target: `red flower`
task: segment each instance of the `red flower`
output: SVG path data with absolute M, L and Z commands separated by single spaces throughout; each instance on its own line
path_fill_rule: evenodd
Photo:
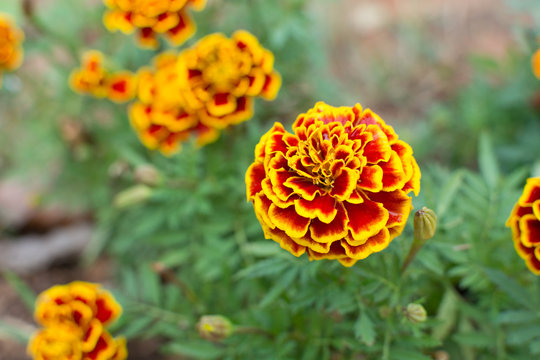
M 528 179 L 522 195 L 514 207 L 507 221 L 506 226 L 511 228 L 513 236 L 514 246 L 517 252 L 525 261 L 528 268 L 536 275 L 540 275 L 540 177 Z
M 276 123 L 261 139 L 255 150 L 255 161 L 246 172 L 247 198 L 253 202 L 256 214 L 263 228 L 266 237 L 280 243 L 281 247 L 298 256 L 307 251 L 310 259 L 336 259 L 346 266 L 352 266 L 355 262 L 387 247 L 391 240 L 402 232 L 411 209 L 411 198 L 407 195 L 412 191 L 417 195 L 420 185 L 420 172 L 409 145 L 398 138 L 393 129 L 374 113 L 360 106 L 336 108 L 319 102 L 305 114 L 301 114 L 295 121 L 292 134 L 286 131 L 280 123 Z

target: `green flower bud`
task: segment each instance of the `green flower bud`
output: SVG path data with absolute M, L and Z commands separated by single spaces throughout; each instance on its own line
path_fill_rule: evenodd
M 430 356 L 435 360 L 450 360 L 450 356 L 449 355 L 446 351 L 440 350 L 436 351 Z
M 407 305 L 407 306 L 404 310 L 404 315 L 408 321 L 409 321 L 414 324 L 416 324 L 421 323 L 425 321 L 427 317 L 427 315 L 426 311 L 423 306 L 419 304 L 412 303 Z
M 199 321 L 196 325 L 198 331 L 200 336 L 206 340 L 215 341 L 220 341 L 227 338 L 232 334 L 233 330 L 233 326 L 231 322 L 226 317 L 219 315 L 206 315 L 201 317 Z
M 117 194 L 114 199 L 114 206 L 118 208 L 123 208 L 132 206 L 141 203 L 145 202 L 152 194 L 152 189 L 145 185 L 136 185 Z
M 158 185 L 161 181 L 161 175 L 154 166 L 147 164 L 138 166 L 134 171 L 134 175 L 135 179 L 138 183 L 144 184 L 150 186 L 154 186 Z
M 416 240 L 420 240 L 425 241 L 431 239 L 434 235 L 436 230 L 437 224 L 437 217 L 434 211 L 425 207 L 415 213 L 414 220 L 414 236 Z

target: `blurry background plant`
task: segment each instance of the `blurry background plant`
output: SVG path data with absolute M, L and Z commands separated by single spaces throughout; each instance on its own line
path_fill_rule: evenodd
M 68 84 L 69 73 L 79 66 L 84 51 L 97 48 L 108 57 L 111 69 L 135 70 L 150 63 L 156 52 L 137 48 L 132 39 L 120 33 L 110 34 L 101 21 L 106 8 L 99 0 L 76 1 L 1 0 L 0 7 L 25 31 L 25 61 L 16 72 L 4 73 L 0 101 L 0 167 L 3 187 L 13 196 L 14 183 L 25 185 L 22 199 L 0 207 L 2 231 L 0 268 L 27 272 L 21 277 L 6 271 L 1 287 L 0 352 L 12 359 L 24 358 L 24 349 L 4 340 L 5 334 L 26 342 L 30 333 L 34 294 L 56 284 L 78 279 L 112 283 L 125 313 L 110 331 L 127 336 L 131 359 L 150 358 L 375 359 L 529 359 L 540 352 L 540 282 L 526 267 L 513 248 L 511 232 L 503 226 L 538 160 L 540 127 L 539 100 L 540 83 L 531 70 L 531 56 L 539 48 L 540 6 L 537 1 L 401 1 L 209 0 L 203 12 L 191 12 L 198 31 L 183 47 L 191 46 L 203 36 L 218 31 L 230 36 L 238 29 L 250 30 L 275 56 L 275 67 L 284 81 L 275 102 L 256 101 L 253 119 L 225 131 L 216 142 L 198 149 L 189 141 L 180 154 L 167 158 L 143 148 L 130 128 L 126 106 L 73 93 Z M 250 204 L 245 201 L 244 173 L 253 159 L 254 146 L 275 120 L 289 128 L 298 113 L 313 106 L 318 99 L 333 105 L 368 104 L 411 145 L 422 171 L 422 192 L 413 202 L 416 211 L 427 205 L 438 217 L 437 233 L 419 251 L 402 276 L 401 269 L 413 239 L 412 222 L 389 247 L 348 269 L 329 261 L 312 262 L 292 256 L 264 237 Z M 81 257 L 65 257 L 51 267 L 36 267 L 38 256 L 56 248 L 59 233 L 75 223 L 93 223 L 92 239 Z M 211 329 L 226 329 L 211 341 L 199 337 L 204 315 L 217 314 L 222 324 L 210 323 Z M 23 309 L 9 288 L 16 288 L 30 310 Z M 29 244 L 28 233 L 35 233 L 32 247 L 16 247 Z M 75 243 L 76 235 L 63 233 L 70 243 Z M 162 51 L 171 45 L 161 42 Z

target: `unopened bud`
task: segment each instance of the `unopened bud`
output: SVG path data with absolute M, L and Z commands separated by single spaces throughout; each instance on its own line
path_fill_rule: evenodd
M 123 208 L 135 205 L 146 201 L 152 194 L 152 189 L 145 185 L 136 185 L 121 192 L 116 195 L 114 199 L 114 206 L 118 208 Z
M 200 336 L 206 340 L 215 341 L 220 341 L 227 338 L 232 334 L 233 330 L 233 326 L 231 322 L 225 317 L 220 315 L 206 315 L 202 316 L 196 326 Z
M 415 213 L 414 220 L 414 234 L 415 240 L 420 240 L 425 241 L 431 239 L 434 235 L 436 230 L 437 224 L 437 217 L 434 211 L 425 207 Z
M 379 308 L 379 314 L 381 317 L 382 318 L 388 318 L 392 314 L 392 310 L 389 306 L 385 305 Z
M 450 360 L 450 356 L 447 352 L 442 350 L 437 350 L 439 351 L 435 351 L 431 356 L 434 360 Z
M 148 164 L 144 164 L 137 167 L 134 172 L 135 180 L 140 183 L 150 186 L 154 186 L 158 185 L 161 179 L 161 175 L 154 166 Z
M 407 306 L 404 310 L 404 315 L 410 322 L 414 324 L 421 323 L 425 321 L 427 317 L 427 315 L 426 311 L 423 306 L 419 304 L 412 303 L 407 305 Z

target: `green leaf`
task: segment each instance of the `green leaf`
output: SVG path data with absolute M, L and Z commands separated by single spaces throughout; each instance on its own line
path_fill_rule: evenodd
M 515 328 L 508 334 L 507 339 L 508 344 L 515 345 L 521 345 L 527 343 L 536 338 L 540 338 L 540 324 L 536 324 L 534 325 L 524 326 L 520 326 Z
M 441 219 L 448 209 L 452 202 L 456 197 L 457 192 L 463 180 L 463 172 L 457 171 L 445 182 L 441 189 L 440 196 L 437 203 L 436 213 L 439 219 Z
M 484 271 L 490 280 L 494 283 L 504 292 L 518 303 L 536 312 L 536 306 L 532 302 L 533 296 L 527 290 L 505 274 L 500 271 L 494 269 L 484 268 Z
M 151 325 L 154 320 L 155 319 L 150 317 L 146 317 L 142 313 L 141 316 L 128 322 L 127 323 L 126 327 L 121 330 L 122 335 L 129 339 L 137 336 L 141 334 L 145 333 L 146 329 Z
M 288 287 L 292 284 L 296 277 L 298 273 L 298 268 L 292 268 L 281 277 L 277 281 L 274 286 L 264 297 L 260 302 L 259 306 L 264 307 L 271 303 L 273 301 Z
M 463 345 L 478 348 L 487 348 L 492 347 L 494 343 L 494 339 L 492 335 L 488 334 L 484 334 L 476 332 L 469 333 L 464 333 L 453 335 L 453 339 Z
M 20 297 L 27 309 L 32 313 L 34 312 L 34 309 L 36 298 L 37 297 L 34 291 L 19 277 L 14 273 L 10 271 L 5 271 L 3 274 L 4 278 L 9 284 L 17 293 Z
M 404 349 L 392 349 L 390 352 L 390 359 L 395 360 L 405 360 L 403 359 L 412 360 L 432 360 L 432 358 L 428 356 L 423 354 L 423 353 L 412 350 Z
M 500 173 L 496 157 L 494 152 L 492 143 L 491 138 L 487 133 L 481 133 L 479 141 L 479 151 L 478 164 L 482 175 L 484 179 L 490 188 L 494 189 L 499 181 Z
M 159 305 L 161 302 L 161 288 L 160 281 L 158 276 L 151 268 L 149 264 L 144 264 L 139 270 L 140 281 L 138 285 L 142 287 L 143 298 L 147 301 L 152 304 Z
M 535 340 L 537 341 L 532 342 L 529 347 L 531 354 L 540 354 L 540 340 Z
M 442 342 L 450 333 L 455 325 L 457 316 L 458 308 L 458 299 L 454 292 L 454 289 L 448 288 L 445 292 L 439 306 L 436 318 L 440 323 L 433 328 L 432 335 L 434 338 Z
M 499 314 L 497 318 L 497 322 L 501 324 L 519 324 L 528 323 L 539 320 L 538 314 L 530 311 L 524 310 L 509 310 L 503 312 Z
M 165 352 L 170 353 L 191 357 L 198 359 L 214 359 L 218 358 L 223 355 L 224 350 L 217 347 L 208 342 L 204 341 L 197 340 L 193 340 L 188 343 L 186 342 L 177 342 L 166 345 L 163 349 Z
M 354 328 L 355 337 L 359 339 L 367 345 L 372 346 L 375 340 L 375 334 L 376 336 L 374 325 L 368 314 L 363 309 L 355 323 Z
M 22 344 L 27 344 L 31 337 L 34 330 L 30 328 L 19 326 L 15 324 L 12 324 L 4 320 L 0 319 L 0 339 L 2 338 L 2 334 Z

